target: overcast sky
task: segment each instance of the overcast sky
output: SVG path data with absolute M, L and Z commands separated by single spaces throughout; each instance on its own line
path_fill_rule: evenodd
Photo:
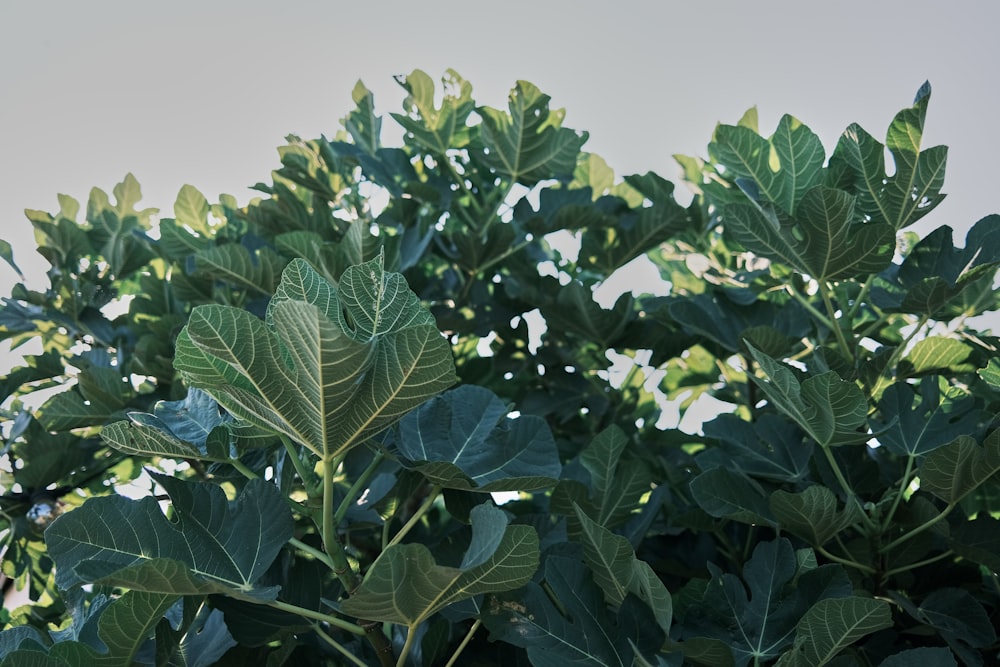
M 0 228 L 33 286 L 42 288 L 45 264 L 35 252 L 32 230 L 22 213 L 25 208 L 57 211 L 56 193 L 65 193 L 85 202 L 91 186 L 109 190 L 131 171 L 143 187 L 143 204 L 169 216 L 179 187 L 190 182 L 214 201 L 220 193 L 233 193 L 242 204 L 252 196 L 247 186 L 266 179 L 279 163 L 275 149 L 289 132 L 308 138 L 333 134 L 352 105 L 351 88 L 359 78 L 373 91 L 379 114 L 399 110 L 405 93 L 391 78 L 419 67 L 437 79 L 450 67 L 472 83 L 477 103 L 502 107 L 516 79 L 531 80 L 567 111 L 565 126 L 591 132 L 585 149 L 602 155 L 619 175 L 652 170 L 678 181 L 674 153 L 702 155 L 716 121 L 735 122 L 749 106 L 758 105 L 763 132 L 769 135 L 781 114 L 791 113 L 816 130 L 830 151 L 842 129 L 855 120 L 880 139 L 895 112 L 908 105 L 925 79 L 933 85 L 924 145 L 950 145 L 945 201 L 916 228 L 923 232 L 945 223 L 963 232 L 984 215 L 1000 211 L 995 156 L 1000 154 L 998 4 L 991 2 L 667 2 L 507 0 L 503 2 L 182 1 L 158 2 L 92 0 L 88 2 L 2 2 L 0 16 Z M 4 265 L 0 270 L 0 294 L 8 296 L 17 276 Z

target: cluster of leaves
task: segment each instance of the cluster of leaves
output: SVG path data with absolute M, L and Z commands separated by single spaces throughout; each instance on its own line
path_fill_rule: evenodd
M 440 91 L 423 71 L 403 77 L 402 147 L 383 147 L 371 92 L 358 83 L 353 110 L 334 139 L 290 137 L 263 197 L 241 207 L 229 195 L 212 205 L 192 186 L 182 188 L 170 219 L 137 208 L 140 188 L 130 175 L 109 196 L 95 188 L 82 221 L 76 201 L 61 195 L 58 214 L 28 211 L 51 283 L 43 292 L 18 284 L 0 310 L 0 333 L 16 347 L 31 342 L 42 349 L 4 377 L 3 574 L 30 593 L 32 604 L 4 612 L 0 666 L 153 664 L 536 665 L 984 665 L 998 658 L 1000 445 L 1000 341 L 972 318 L 999 309 L 1000 217 L 980 220 L 957 248 L 947 226 L 919 239 L 904 230 L 940 203 L 946 150 L 920 146 L 930 87 L 892 120 L 884 145 L 857 126 L 848 127 L 830 157 L 809 127 L 786 115 L 770 138 L 760 135 L 754 109 L 733 126 L 718 125 L 704 159 L 677 156 L 695 200 L 687 207 L 674 200 L 673 184 L 652 172 L 619 180 L 534 85 L 518 81 L 505 110 L 475 105 L 470 84 L 448 71 Z M 623 294 L 607 308 L 594 291 L 636 261 L 654 264 L 670 295 Z M 705 395 L 724 407 L 697 435 L 677 430 L 668 405 L 683 413 Z

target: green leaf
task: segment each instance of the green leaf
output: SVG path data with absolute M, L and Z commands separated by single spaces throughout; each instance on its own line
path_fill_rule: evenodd
M 276 252 L 265 246 L 253 252 L 241 244 L 227 243 L 200 250 L 195 255 L 195 275 L 209 277 L 227 282 L 240 287 L 249 288 L 257 292 L 269 295 L 275 290 L 281 272 L 284 266 L 284 261 Z
M 628 441 L 623 431 L 618 426 L 610 426 L 598 434 L 591 443 L 580 455 L 580 462 L 590 472 L 593 497 L 594 514 L 590 516 L 599 524 L 606 527 L 613 527 L 624 522 L 638 504 L 639 498 L 650 490 L 651 477 L 647 467 L 636 461 L 621 460 Z
M 960 249 L 953 246 L 952 229 L 947 226 L 938 227 L 915 245 L 898 268 L 894 267 L 884 274 L 885 281 L 872 290 L 873 303 L 890 311 L 924 314 L 936 319 L 947 320 L 963 315 L 974 315 L 1000 308 L 1000 291 L 994 289 L 994 280 L 1000 261 L 1000 216 L 990 215 L 978 221 L 966 234 L 965 247 Z
M 710 154 L 725 167 L 729 177 L 751 179 L 767 198 L 789 214 L 796 213 L 797 205 L 807 191 L 820 182 L 825 153 L 821 140 L 806 126 L 790 115 L 785 115 L 780 119 L 777 129 L 770 139 L 765 139 L 747 125 L 730 126 L 721 125 L 716 128 L 714 139 L 709 146 Z
M 922 647 L 899 652 L 880 662 L 879 667 L 911 667 L 915 665 L 922 667 L 959 667 L 952 653 L 948 648 L 940 647 Z
M 550 332 L 571 332 L 584 339 L 596 342 L 606 347 L 620 335 L 629 321 L 633 308 L 634 301 L 629 293 L 622 294 L 616 301 L 612 309 L 605 309 L 594 300 L 592 291 L 578 281 L 570 282 L 564 286 L 559 286 L 557 281 L 550 278 L 544 282 L 554 287 L 556 298 L 553 303 L 543 305 L 540 309 Z
M 807 477 L 814 448 L 813 442 L 805 438 L 799 428 L 779 415 L 763 413 L 755 422 L 748 422 L 733 414 L 722 414 L 702 426 L 706 437 L 717 440 L 716 446 L 707 448 L 698 454 L 695 460 L 702 470 L 723 466 L 734 472 L 758 478 L 780 481 L 797 482 Z
M 927 595 L 917 607 L 907 600 L 901 599 L 903 608 L 920 622 L 929 625 L 951 641 L 956 640 L 974 648 L 987 648 L 996 640 L 997 635 L 989 616 L 984 608 L 969 592 L 959 588 L 946 587 L 938 588 Z
M 664 634 L 657 624 L 649 622 L 648 609 L 633 596 L 628 596 L 614 616 L 607 611 L 602 592 L 595 584 L 584 566 L 576 560 L 552 555 L 545 560 L 544 581 L 552 597 L 536 582 L 529 583 L 522 597 L 507 599 L 499 597 L 489 599 L 483 619 L 492 637 L 526 649 L 532 665 L 536 667 L 562 667 L 567 665 L 620 667 L 633 664 L 636 646 L 644 657 L 658 652 L 664 642 Z
M 13 250 L 11 244 L 5 240 L 0 240 L 0 258 L 6 261 L 11 268 L 15 271 L 20 279 L 24 281 L 24 274 L 14 261 L 13 254 Z
M 984 446 L 980 446 L 972 437 L 960 436 L 950 443 L 930 453 L 919 468 L 920 489 L 931 493 L 949 504 L 955 504 L 1000 469 L 1000 430 L 995 430 L 984 442 Z
M 995 390 L 1000 390 L 1000 359 L 996 358 L 992 358 L 986 367 L 978 370 L 977 373 L 981 378 Z
M 651 172 L 645 174 L 626 176 L 626 182 L 642 199 L 643 203 L 633 210 L 622 213 L 609 224 L 589 224 L 582 234 L 578 265 L 586 269 L 595 269 L 607 276 L 637 257 L 650 251 L 688 227 L 691 223 L 687 210 L 677 203 L 673 195 L 674 184 Z M 605 198 L 598 202 L 599 206 Z
M 867 400 L 856 384 L 842 380 L 833 370 L 811 377 L 800 383 L 791 370 L 748 344 L 752 356 L 759 364 L 767 379 L 752 377 L 775 408 L 792 419 L 822 446 L 832 446 L 850 444 L 866 441 L 871 436 L 858 430 L 866 421 L 868 405 Z
M 405 114 L 392 114 L 393 118 L 406 130 L 408 141 L 427 150 L 436 155 L 443 156 L 450 149 L 458 149 L 466 146 L 471 138 L 467 120 L 475 106 L 472 96 L 472 86 L 454 71 L 449 69 L 442 80 L 444 93 L 440 108 L 435 106 L 435 89 L 433 79 L 421 70 L 415 70 L 409 75 L 396 77 L 397 82 L 409 93 L 403 104 Z
M 972 370 L 971 366 L 962 366 L 972 352 L 972 348 L 959 340 L 937 336 L 933 336 L 919 340 L 901 361 L 899 374 L 911 377 L 917 375 L 938 371 L 948 371 L 955 373 Z
M 186 482 L 162 475 L 154 475 L 171 498 L 178 522 L 169 521 L 151 496 L 135 501 L 119 496 L 94 497 L 75 510 L 61 515 L 44 533 L 49 554 L 57 566 L 56 583 L 63 589 L 86 583 L 110 584 L 152 593 L 177 594 L 221 593 L 245 598 L 274 599 L 276 587 L 259 588 L 254 586 L 292 534 L 292 520 L 283 496 L 273 484 L 260 480 L 250 481 L 232 504 L 227 500 L 223 489 L 215 484 Z
M 925 83 L 918 93 L 914 105 L 899 112 L 890 126 L 884 146 L 856 124 L 850 125 L 841 137 L 830 159 L 830 170 L 840 174 L 840 184 L 850 188 L 858 195 L 860 210 L 874 221 L 887 223 L 896 231 L 915 222 L 935 208 L 945 198 L 940 192 L 943 182 L 948 148 L 941 146 L 920 150 L 927 105 L 930 97 L 930 86 Z M 894 161 L 894 171 L 891 176 L 885 171 L 884 148 L 889 149 Z
M 791 339 L 799 339 L 808 334 L 809 319 L 804 310 L 794 301 L 781 305 L 768 301 L 756 300 L 749 304 L 736 303 L 728 291 L 714 290 L 709 292 L 671 301 L 669 305 L 669 316 L 690 332 L 706 336 L 733 352 L 744 351 L 744 339 L 748 337 L 748 330 L 760 331 L 761 327 L 768 326 Z M 782 352 L 790 350 L 791 346 L 786 344 Z M 754 345 L 760 348 L 752 339 Z
M 904 383 L 895 383 L 886 389 L 879 402 L 879 410 L 871 420 L 871 426 L 878 434 L 878 441 L 896 454 L 907 456 L 922 456 L 953 441 L 957 437 L 974 433 L 978 428 L 982 413 L 977 409 L 974 398 L 953 387 L 948 387 L 943 396 L 938 377 L 924 377 L 917 387 Z
M 791 645 L 797 624 L 806 610 L 820 599 L 850 595 L 850 583 L 841 567 L 828 565 L 818 568 L 799 568 L 795 552 L 787 539 L 758 543 L 743 569 L 742 581 L 735 574 L 721 572 L 713 563 L 708 563 L 712 578 L 701 600 L 687 609 L 684 616 L 685 638 L 704 637 L 723 641 L 731 648 L 736 666 L 746 666 L 750 660 L 764 661 L 775 658 Z
M 532 527 L 521 525 L 507 525 L 508 519 L 501 509 L 482 503 L 471 511 L 472 540 L 461 565 L 457 568 L 438 565 L 427 546 L 416 543 L 390 545 L 370 568 L 357 592 L 340 605 L 344 613 L 361 618 L 404 624 L 412 629 L 439 610 L 453 603 L 486 593 L 508 591 L 522 586 L 530 580 L 538 566 L 538 536 Z
M 714 468 L 701 473 L 691 481 L 690 486 L 693 499 L 702 509 L 713 517 L 730 519 L 750 524 L 759 524 L 777 527 L 777 522 L 769 507 L 765 491 L 756 483 L 741 473 L 731 471 L 725 468 Z
M 413 408 L 455 382 L 451 350 L 400 275 L 383 273 L 380 258 L 344 272 L 338 292 L 303 260 L 292 260 L 269 307 L 265 324 L 244 310 L 220 306 L 196 306 L 178 340 L 174 364 L 189 385 L 202 388 L 233 414 L 261 428 L 285 435 L 323 457 L 337 456 L 387 428 Z
M 960 556 L 970 561 L 984 565 L 992 571 L 1000 571 L 1000 520 L 994 518 L 985 512 L 980 512 L 978 516 L 973 520 L 965 522 L 951 532 L 950 547 Z
M 796 632 L 794 646 L 776 664 L 781 667 L 819 667 L 828 663 L 843 649 L 865 636 L 893 625 L 891 608 L 885 601 L 859 597 L 823 599 L 812 606 L 799 623 Z
M 180 190 L 174 204 L 174 214 L 177 225 L 183 228 L 187 228 L 201 239 L 211 239 L 214 235 L 208 220 L 209 205 L 204 195 L 193 186 L 184 184 Z
M 600 586 L 608 603 L 617 609 L 630 593 L 642 600 L 651 610 L 657 623 L 665 633 L 669 633 L 672 614 L 672 602 L 669 592 L 648 564 L 635 556 L 631 545 L 626 538 L 615 534 L 592 520 L 577 505 L 575 514 L 581 523 L 585 561 L 593 572 L 596 583 Z
M 374 113 L 374 95 L 369 91 L 360 80 L 355 84 L 351 97 L 357 106 L 342 121 L 345 128 L 351 136 L 355 144 L 370 155 L 374 155 L 381 146 L 380 138 L 381 124 L 381 118 Z
M 785 264 L 820 281 L 839 280 L 878 273 L 890 264 L 895 245 L 894 231 L 887 225 L 857 222 L 853 196 L 842 191 L 820 185 L 809 190 L 802 199 L 794 219 L 775 224 L 779 218 L 766 215 L 758 204 L 729 204 L 724 211 L 726 229 L 748 250 Z
M 488 389 L 472 385 L 464 385 L 432 399 L 402 419 L 395 449 L 401 457 L 404 466 L 418 471 L 434 483 L 445 487 L 483 492 L 529 490 L 544 488 L 555 484 L 561 472 L 558 452 L 550 431 L 544 420 L 534 416 L 508 417 L 508 407 Z
M 770 506 L 782 529 L 790 531 L 815 546 L 822 546 L 840 532 L 860 519 L 852 503 L 838 512 L 836 495 L 824 486 L 814 485 L 799 493 L 790 493 L 780 489 L 775 491 L 770 498 Z
M 479 107 L 475 110 L 482 116 L 481 133 L 482 147 L 477 157 L 487 166 L 505 179 L 530 187 L 542 179 L 555 178 L 569 178 L 574 170 L 579 152 L 588 135 L 561 127 L 563 111 L 549 111 L 550 96 L 543 94 L 534 84 L 519 80 L 509 95 L 509 113 L 489 107 Z

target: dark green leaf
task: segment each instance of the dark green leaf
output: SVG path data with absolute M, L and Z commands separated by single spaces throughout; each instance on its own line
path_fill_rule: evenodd
M 942 395 L 938 377 L 924 377 L 916 388 L 912 384 L 896 383 L 888 387 L 883 394 L 879 403 L 879 412 L 871 421 L 872 428 L 878 433 L 878 440 L 896 454 L 907 456 L 921 456 L 947 444 L 962 435 L 969 435 L 976 432 L 982 412 L 976 408 L 974 399 L 951 387 Z
M 580 461 L 591 474 L 591 485 L 594 491 L 592 498 L 595 514 L 591 517 L 602 526 L 613 527 L 622 523 L 637 505 L 640 497 L 649 491 L 651 478 L 648 469 L 640 463 L 622 458 L 628 441 L 624 433 L 618 426 L 611 426 L 598 434 L 587 448 L 581 453 Z
M 691 481 L 691 492 L 694 499 L 703 510 L 712 516 L 719 518 L 726 518 L 750 524 L 761 524 L 777 527 L 777 521 L 772 513 L 764 490 L 755 482 L 741 474 L 724 468 L 713 468 L 702 473 Z
M 866 398 L 856 384 L 843 380 L 833 371 L 810 377 L 801 384 L 790 369 L 748 345 L 754 358 L 760 365 L 767 379 L 753 378 L 775 408 L 791 418 L 823 447 L 863 442 L 871 436 L 858 430 L 866 421 L 868 405 Z
M 523 598 L 514 599 L 490 598 L 483 619 L 492 637 L 525 648 L 534 667 L 596 666 L 619 667 L 632 664 L 635 653 L 632 646 L 636 646 L 642 655 L 654 654 L 662 646 L 664 635 L 657 625 L 649 621 L 646 607 L 633 596 L 627 597 L 615 616 L 607 611 L 602 592 L 593 582 L 584 566 L 576 560 L 552 555 L 545 561 L 544 580 L 553 597 L 549 597 L 539 584 L 532 582 L 527 585 Z
M 814 448 L 813 442 L 803 437 L 802 431 L 788 420 L 773 414 L 763 414 L 754 422 L 748 422 L 733 414 L 722 414 L 703 425 L 704 436 L 718 440 L 716 446 L 707 448 L 696 456 L 696 461 L 703 470 L 721 466 L 754 477 L 775 480 L 797 482 L 807 476 Z
M 292 535 L 292 518 L 281 494 L 273 484 L 259 480 L 250 481 L 233 504 L 227 501 L 224 490 L 215 484 L 186 482 L 165 476 L 156 476 L 172 500 L 179 522 L 173 523 L 163 515 L 156 500 L 149 496 L 137 502 L 117 495 L 93 498 L 81 507 L 56 519 L 45 532 L 49 553 L 57 565 L 57 584 L 62 588 L 93 582 L 113 584 L 143 592 L 187 595 L 214 592 L 250 598 L 274 598 L 275 588 L 258 588 L 254 585 Z
M 820 600 L 812 606 L 797 625 L 794 647 L 777 662 L 780 667 L 819 667 L 828 663 L 843 649 L 865 636 L 893 625 L 891 607 L 885 601 L 859 597 Z
M 538 568 L 538 536 L 530 526 L 507 525 L 508 519 L 502 510 L 486 504 L 480 504 L 470 513 L 474 537 L 459 568 L 438 565 L 428 547 L 417 543 L 390 545 L 368 571 L 359 590 L 340 605 L 344 612 L 357 617 L 403 624 L 413 628 L 439 610 L 450 604 L 486 593 L 512 590 L 525 584 Z
M 450 488 L 473 490 L 482 492 L 528 490 L 554 485 L 560 474 L 561 468 L 555 443 L 545 421 L 538 417 L 521 415 L 514 420 L 507 415 L 508 407 L 488 389 L 466 384 L 436 397 L 402 419 L 396 449 L 403 459 L 404 466 L 419 471 L 434 483 Z
M 770 496 L 770 506 L 782 529 L 787 530 L 804 539 L 814 546 L 822 546 L 840 532 L 860 519 L 856 510 L 857 505 L 851 504 L 842 510 L 838 510 L 836 496 L 827 487 L 814 485 L 799 493 L 790 493 L 779 489 Z
M 912 667 L 916 665 L 923 667 L 959 667 L 951 651 L 943 647 L 922 647 L 918 648 L 902 651 L 887 658 L 880 663 L 878 667 Z

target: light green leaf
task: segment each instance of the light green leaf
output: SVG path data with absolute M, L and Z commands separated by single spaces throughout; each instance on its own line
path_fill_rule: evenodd
M 581 523 L 585 561 L 593 572 L 595 581 L 601 588 L 609 604 L 616 608 L 622 604 L 629 593 L 634 594 L 650 608 L 658 624 L 665 633 L 669 632 L 672 614 L 672 602 L 669 592 L 649 565 L 636 557 L 631 545 L 625 537 L 615 534 L 592 520 L 577 505 L 575 514 Z
M 409 93 L 403 105 L 406 114 L 390 114 L 407 131 L 409 140 L 439 156 L 443 156 L 450 149 L 463 148 L 469 143 L 470 133 L 467 121 L 475 106 L 471 95 L 473 87 L 454 71 L 449 69 L 442 79 L 444 91 L 440 109 L 435 106 L 435 87 L 432 78 L 420 70 L 414 70 L 410 75 L 397 77 L 397 82 Z
M 979 376 L 992 387 L 996 390 L 1000 390 L 1000 359 L 996 358 L 991 358 L 987 366 L 977 371 Z
M 374 113 L 374 96 L 359 79 L 352 92 L 352 98 L 357 106 L 342 121 L 345 128 L 351 136 L 355 144 L 370 155 L 374 155 L 381 146 L 380 140 L 381 118 Z
M 810 378 L 800 383 L 790 369 L 761 352 L 748 343 L 748 347 L 767 379 L 752 377 L 775 408 L 792 419 L 822 446 L 832 446 L 849 444 L 866 441 L 871 436 L 857 430 L 866 422 L 868 405 L 867 400 L 856 384 L 842 380 L 833 370 Z
M 336 456 L 387 428 L 413 408 L 455 382 L 451 350 L 400 275 L 383 273 L 380 259 L 344 271 L 338 292 L 302 259 L 292 260 L 262 322 L 241 309 L 218 306 L 199 306 L 193 310 L 189 323 L 178 338 L 175 365 L 189 385 L 202 388 L 234 415 L 261 428 L 285 435 L 323 457 Z
M 215 484 L 186 482 L 166 476 L 154 475 L 170 496 L 178 522 L 167 520 L 152 496 L 135 501 L 117 495 L 92 498 L 82 506 L 57 518 L 44 533 L 49 554 L 57 565 L 56 583 L 63 589 L 86 583 L 110 584 L 152 593 L 177 594 L 219 593 L 253 599 L 274 599 L 276 588 L 258 588 L 254 586 L 292 534 L 293 522 L 284 498 L 273 484 L 260 480 L 251 480 L 232 504 L 227 500 L 223 489 Z
M 545 421 L 539 417 L 523 415 L 515 419 L 507 417 L 507 405 L 487 389 L 473 385 L 463 385 L 429 401 L 402 419 L 395 450 L 400 456 L 405 467 L 417 470 L 432 482 L 445 487 L 483 492 L 531 490 L 554 485 L 562 472 L 556 444 Z
M 427 546 L 417 543 L 390 545 L 370 568 L 357 592 L 340 605 L 344 613 L 362 618 L 403 624 L 413 628 L 436 612 L 450 604 L 485 593 L 507 591 L 520 587 L 529 581 L 537 568 L 539 556 L 538 537 L 533 528 L 522 525 L 509 526 L 503 511 L 490 505 L 476 505 L 471 514 L 472 540 L 461 568 L 438 565 Z
M 507 180 L 531 187 L 542 179 L 568 177 L 573 173 L 581 147 L 588 137 L 587 133 L 579 133 L 561 126 L 563 111 L 550 111 L 548 106 L 550 98 L 529 82 L 519 80 L 509 95 L 509 113 L 489 107 L 480 107 L 476 110 L 482 118 L 481 131 L 482 148 L 479 157 L 488 167 Z
M 11 268 L 17 273 L 18 277 L 22 280 L 24 279 L 24 275 L 15 262 L 13 256 L 13 250 L 11 244 L 5 240 L 0 240 L 0 258 L 4 259 Z
M 213 237 L 213 232 L 208 222 L 209 206 L 207 199 L 192 185 L 184 184 L 180 190 L 174 204 L 174 213 L 177 226 L 188 228 L 202 239 L 209 239 Z
M 900 373 L 911 376 L 942 370 L 954 372 L 959 372 L 966 369 L 962 365 L 972 352 L 971 347 L 959 340 L 937 336 L 933 336 L 918 341 L 903 359 L 900 365 Z
M 981 447 L 972 437 L 961 436 L 945 446 L 935 450 L 928 455 L 919 469 L 920 489 L 931 493 L 950 504 L 956 503 L 1000 469 L 1000 429 L 990 434 Z
M 830 661 L 843 649 L 862 637 L 893 625 L 892 614 L 888 603 L 870 598 L 848 597 L 821 600 L 811 607 L 797 626 L 794 646 L 778 660 L 777 666 L 782 667 L 820 667 Z
M 809 128 L 791 116 L 785 115 L 780 119 L 777 129 L 770 139 L 764 139 L 747 123 L 736 126 L 719 125 L 716 129 L 714 140 L 709 147 L 710 154 L 725 167 L 728 175 L 733 178 L 747 178 L 753 180 L 762 194 L 788 214 L 796 213 L 798 203 L 806 192 L 820 182 L 825 155 L 821 141 Z
M 770 506 L 782 529 L 787 530 L 804 539 L 814 546 L 822 546 L 837 534 L 860 518 L 854 510 L 856 505 L 849 505 L 844 510 L 838 511 L 836 495 L 824 486 L 814 485 L 799 493 L 790 493 L 779 489 L 770 496 Z

